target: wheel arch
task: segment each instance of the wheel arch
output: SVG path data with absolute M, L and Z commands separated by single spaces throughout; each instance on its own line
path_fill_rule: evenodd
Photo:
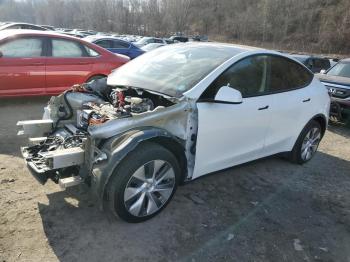
M 322 134 L 322 138 L 323 137 L 327 129 L 328 121 L 325 115 L 321 114 L 318 114 L 314 116 L 307 124 L 311 122 L 311 121 L 315 121 L 319 123 L 321 127 Z
M 108 160 L 95 165 L 94 166 L 92 171 L 91 188 L 95 195 L 98 199 L 101 207 L 103 208 L 103 204 L 106 199 L 106 190 L 108 184 L 112 178 L 114 170 L 118 165 L 128 154 L 137 149 L 138 145 L 145 142 L 149 142 L 156 143 L 164 147 L 174 154 L 178 161 L 182 172 L 181 181 L 184 181 L 187 173 L 187 159 L 185 154 L 185 150 L 179 139 L 164 129 L 151 127 L 146 127 L 141 129 L 133 129 L 115 137 L 110 138 L 105 142 L 101 148 L 102 152 L 106 153 Z
M 93 80 L 102 78 L 107 77 L 107 75 L 100 73 L 96 73 L 98 74 L 93 74 L 88 76 L 85 82 L 86 83 L 87 83 Z

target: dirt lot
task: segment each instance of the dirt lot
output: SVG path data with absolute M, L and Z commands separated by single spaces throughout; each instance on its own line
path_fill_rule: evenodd
M 294 165 L 278 157 L 272 157 L 250 163 L 199 179 L 179 188 L 172 202 L 159 216 L 150 221 L 140 224 L 128 224 L 119 220 L 115 221 L 107 218 L 104 213 L 98 210 L 85 187 L 73 188 L 67 191 L 61 191 L 57 185 L 51 182 L 44 186 L 39 185 L 35 179 L 31 177 L 19 155 L 19 146 L 25 143 L 24 139 L 16 137 L 16 120 L 39 118 L 42 112 L 42 106 L 48 98 L 0 101 L 0 261 L 265 261 L 350 261 L 350 131 L 339 127 L 331 127 L 321 145 L 320 151 L 312 161 L 303 166 Z

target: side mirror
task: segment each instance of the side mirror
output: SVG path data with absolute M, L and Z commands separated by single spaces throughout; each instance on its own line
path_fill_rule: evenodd
M 3 57 L 3 54 L 0 50 L 0 58 Z
M 323 69 L 319 72 L 322 74 L 326 74 L 326 70 L 324 69 Z
M 215 97 L 215 101 L 227 103 L 238 104 L 242 103 L 243 101 L 241 92 L 235 89 L 228 86 L 222 86 L 217 93 Z

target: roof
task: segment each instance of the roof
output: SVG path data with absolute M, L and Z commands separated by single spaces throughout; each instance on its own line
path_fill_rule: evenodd
M 90 35 L 92 36 L 88 36 L 84 38 L 83 39 L 87 41 L 92 42 L 96 40 L 106 39 L 107 40 L 119 40 L 123 42 L 128 42 L 124 40 L 117 37 L 110 36 L 96 35 Z
M 57 36 L 61 37 L 78 39 L 80 38 L 75 38 L 75 37 L 53 31 L 40 31 L 36 30 L 18 29 L 10 29 L 8 30 L 4 30 L 0 31 L 0 40 L 1 40 L 8 37 L 18 35 L 36 35 L 41 36 L 39 35 L 48 36 Z
M 33 24 L 22 22 L 6 22 L 2 24 L 0 24 L 0 30 L 4 30 L 9 27 L 16 25 L 26 25 L 39 28 L 45 29 L 47 29 L 43 27 L 35 24 Z

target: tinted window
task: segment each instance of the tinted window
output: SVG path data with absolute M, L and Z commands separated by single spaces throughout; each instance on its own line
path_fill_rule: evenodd
M 129 48 L 130 44 L 126 43 L 127 42 L 118 41 L 114 41 L 114 48 Z
M 20 25 L 13 25 L 6 28 L 7 29 L 22 29 L 22 26 Z
M 0 46 L 0 51 L 2 52 L 4 57 L 40 57 L 42 54 L 42 40 L 39 38 L 22 38 L 11 41 L 5 43 Z
M 96 44 L 101 47 L 104 48 L 113 48 L 113 42 L 109 40 L 99 40 L 101 41 L 97 41 Z
M 229 86 L 238 90 L 241 92 L 243 97 L 249 97 L 253 96 L 262 95 L 268 92 L 266 82 L 268 70 L 268 66 L 266 56 L 253 56 L 242 60 L 233 65 L 214 81 L 204 93 L 201 98 L 214 98 L 218 90 L 223 86 Z
M 80 45 L 80 44 L 75 42 L 61 39 L 52 39 L 52 56 L 55 57 L 81 57 L 85 56 L 83 50 Z
M 271 93 L 275 92 L 279 92 L 286 91 L 303 87 L 307 85 L 312 81 L 313 75 L 307 70 L 302 66 L 286 58 L 275 56 L 269 56 L 270 66 L 269 89 Z
M 164 42 L 160 39 L 154 39 L 154 41 L 152 42 L 157 43 L 162 43 Z
M 325 59 L 314 59 L 314 63 L 313 61 L 314 67 L 324 69 L 328 69 L 330 67 L 330 63 L 329 60 Z

